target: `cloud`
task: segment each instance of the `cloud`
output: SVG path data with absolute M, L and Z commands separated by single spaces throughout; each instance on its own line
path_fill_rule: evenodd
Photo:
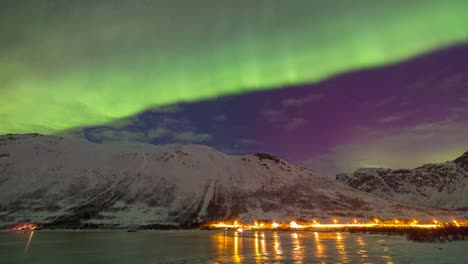
M 384 117 L 380 120 L 379 121 L 379 122 L 384 123 L 389 123 L 400 120 L 401 118 L 400 116 L 392 115 Z
M 151 130 L 147 131 L 147 137 L 151 139 L 156 139 L 161 138 L 167 136 L 170 132 L 170 130 L 164 127 L 158 127 L 158 128 Z
M 438 82 L 437 86 L 441 89 L 455 89 L 466 88 L 467 84 L 465 80 L 467 74 L 462 72 L 460 73 L 456 73 L 448 76 Z
M 155 140 L 166 138 L 170 138 L 173 142 L 188 143 L 198 143 L 210 141 L 213 137 L 209 134 L 203 133 L 197 133 L 193 131 L 183 130 L 175 131 L 163 126 L 161 126 L 153 129 L 137 131 L 131 130 L 127 130 L 126 128 L 104 127 L 98 127 L 85 130 L 72 130 L 67 133 L 62 135 L 67 136 L 72 136 L 86 139 L 92 142 L 101 143 L 112 144 L 135 143 L 151 143 Z
M 149 143 L 153 144 L 173 142 L 182 143 L 198 143 L 210 141 L 213 135 L 199 132 L 199 128 L 190 119 L 179 115 L 175 117 L 167 113 L 172 113 L 183 110 L 180 106 L 172 105 L 173 106 L 149 110 L 135 117 L 120 119 L 116 121 L 102 126 L 78 128 L 62 132 L 61 135 L 66 136 L 72 136 L 82 138 L 97 143 Z
M 284 107 L 297 107 L 301 106 L 310 102 L 314 102 L 319 101 L 322 97 L 322 95 L 318 94 L 312 94 L 310 95 L 305 97 L 297 98 L 293 97 L 285 99 L 286 100 L 281 101 L 281 105 Z
M 143 132 L 136 132 L 124 130 L 115 130 L 112 128 L 105 127 L 101 128 L 97 128 L 92 130 L 87 133 L 87 139 L 94 142 L 107 143 L 121 143 L 142 142 L 147 142 L 148 140 Z
M 154 115 L 146 118 L 146 123 L 143 123 L 144 126 L 152 128 L 153 127 L 165 128 L 170 130 L 173 131 L 191 131 L 196 130 L 193 125 L 191 120 L 187 119 L 189 118 L 181 117 L 176 118 L 165 116 L 167 115 Z
M 468 150 L 468 123 L 447 121 L 445 122 L 420 124 L 416 126 L 399 129 L 395 129 L 384 131 L 371 132 L 366 136 L 367 140 L 348 144 L 337 145 L 327 153 L 306 159 L 301 164 L 312 169 L 325 176 L 333 176 L 338 173 L 343 172 L 350 172 L 361 167 L 411 168 L 417 167 L 427 163 L 442 162 L 452 160 Z
M 301 117 L 296 117 L 292 119 L 291 120 L 291 121 L 286 124 L 286 128 L 290 129 L 294 129 L 302 126 L 308 123 L 309 122 L 305 119 Z
M 313 102 L 319 101 L 323 96 L 319 94 L 311 94 L 305 97 L 293 97 L 287 98 L 281 101 L 278 109 L 267 109 L 263 111 L 263 116 L 270 122 L 279 122 L 283 125 L 288 129 L 293 129 L 301 126 L 309 122 L 305 118 L 299 117 L 293 117 L 292 119 L 289 117 L 287 115 L 288 108 L 295 107 L 300 107 L 308 103 Z
M 173 136 L 173 139 L 176 140 L 188 143 L 193 142 L 203 142 L 210 141 L 212 138 L 211 134 L 197 133 L 190 131 L 186 131 L 184 132 L 175 133 Z
M 278 110 L 277 110 L 268 109 L 263 111 L 263 115 L 268 121 L 272 122 L 277 121 L 281 119 L 282 119 L 282 115 L 283 115 L 282 111 Z
M 256 140 L 252 139 L 241 139 L 238 141 L 242 144 L 247 145 L 256 145 L 260 144 L 260 142 Z
M 273 110 L 269 109 L 271 110 L 265 110 L 263 113 L 264 116 L 269 122 L 276 123 L 286 129 L 295 129 L 304 125 L 308 123 L 308 122 L 309 121 L 302 117 L 297 117 L 289 118 L 285 115 L 283 111 Z

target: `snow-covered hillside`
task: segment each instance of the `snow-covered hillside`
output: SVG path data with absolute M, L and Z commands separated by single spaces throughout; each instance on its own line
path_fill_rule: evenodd
M 340 219 L 360 218 L 365 219 L 374 216 L 385 217 L 432 218 L 433 214 L 440 218 L 454 216 L 452 212 L 411 206 L 383 199 L 315 175 L 305 169 L 267 154 L 230 156 L 201 145 L 100 145 L 81 140 L 31 134 L 0 136 L 0 226 L 27 221 L 41 222 L 61 227 L 96 226 L 117 227 L 139 226 L 156 227 L 162 225 L 191 226 L 205 221 L 234 218 L 246 221 L 265 219 L 284 221 L 297 218 L 309 220 L 313 217 L 330 221 L 332 217 Z
M 344 183 L 359 190 L 378 195 L 382 197 L 398 201 L 424 206 L 455 209 L 456 208 L 464 210 L 468 209 L 468 152 L 455 160 L 439 164 L 429 164 L 413 169 L 399 169 L 365 168 L 359 169 L 351 174 L 340 174 L 336 176 L 337 181 Z

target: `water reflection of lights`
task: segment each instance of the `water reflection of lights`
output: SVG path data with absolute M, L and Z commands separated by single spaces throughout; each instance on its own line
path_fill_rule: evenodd
M 261 236 L 261 241 L 260 239 L 261 247 L 261 255 L 263 256 L 267 255 L 266 247 L 265 242 L 265 235 L 262 231 Z
M 223 248 L 224 250 L 224 254 L 227 254 L 227 248 L 228 250 L 227 241 L 226 232 L 223 237 L 224 238 L 223 240 L 224 244 L 223 242 L 224 246 Z M 219 245 L 221 247 L 222 247 L 220 242 Z
M 34 231 L 31 231 L 26 245 L 25 247 L 24 254 L 27 254 L 28 249 L 32 240 L 34 233 Z
M 241 233 L 233 231 L 220 232 L 213 236 L 215 240 L 217 251 L 219 256 L 215 263 L 242 263 L 247 260 L 254 263 L 281 263 L 285 261 L 289 261 L 293 263 L 302 263 L 308 260 L 315 260 L 315 263 L 329 263 L 330 261 L 336 263 L 375 263 L 377 257 L 386 263 L 392 263 L 393 261 L 390 246 L 387 247 L 384 240 L 380 238 L 377 239 L 363 235 L 342 233 L 343 232 L 299 231 L 294 232 L 268 231 L 256 231 L 245 231 Z M 371 251 L 376 248 L 380 253 Z M 375 241 L 371 243 L 368 241 Z
M 300 236 L 296 233 L 292 233 L 291 236 L 293 244 L 293 250 L 292 252 L 293 256 L 293 260 L 298 261 L 302 261 L 304 252 L 302 249 L 299 237 Z
M 217 251 L 218 259 L 219 257 L 219 262 L 225 262 L 227 259 L 224 258 L 229 257 L 229 261 L 231 261 L 231 250 L 232 250 L 234 246 L 233 239 L 227 232 L 222 232 L 224 233 L 218 233 L 212 236 L 212 243 Z
M 234 263 L 241 263 L 241 258 L 239 254 L 239 236 L 236 232 L 234 235 L 234 250 L 233 259 Z
M 336 248 L 338 252 L 339 258 L 339 262 L 342 263 L 348 263 L 348 256 L 346 251 L 345 244 L 342 237 L 341 233 L 337 232 L 336 235 Z
M 361 236 L 358 236 L 356 240 L 357 244 L 360 246 L 366 246 L 367 244 L 363 239 Z
M 273 234 L 274 242 L 273 240 L 274 244 L 275 256 L 275 260 L 281 260 L 281 255 L 282 253 L 280 240 L 277 232 L 274 232 Z
M 318 259 L 320 259 L 324 258 L 324 245 L 322 243 L 318 232 L 314 232 L 314 236 L 316 247 L 316 254 Z
M 383 246 L 383 249 L 384 253 L 383 257 L 386 261 L 387 264 L 393 264 L 393 260 L 390 254 L 390 250 L 387 246 Z
M 260 257 L 259 244 L 259 237 L 258 232 L 255 232 L 254 235 L 254 242 L 255 258 L 257 261 L 258 262 L 260 261 Z
M 362 262 L 365 263 L 369 263 L 369 256 L 367 250 L 365 249 L 367 245 L 367 244 L 361 236 L 358 236 L 356 239 L 356 243 L 359 247 L 357 251 L 355 252 L 362 258 Z

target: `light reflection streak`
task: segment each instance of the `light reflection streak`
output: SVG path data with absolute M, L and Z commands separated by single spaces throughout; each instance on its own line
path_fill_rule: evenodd
M 319 260 L 324 258 L 324 246 L 321 242 L 321 240 L 318 232 L 314 232 L 314 236 L 316 247 L 316 255 Z
M 369 255 L 366 253 L 368 253 L 366 249 L 364 248 L 368 245 L 367 244 L 361 236 L 358 236 L 356 239 L 356 243 L 359 247 L 357 251 L 355 252 L 362 258 L 362 262 L 365 263 L 372 263 L 369 259 Z
M 294 261 L 300 261 L 297 263 L 302 263 L 303 257 L 303 252 L 299 237 L 300 236 L 296 233 L 292 233 L 291 236 L 293 244 L 293 250 L 292 252 Z
M 218 233 L 212 236 L 212 244 L 216 246 L 218 259 L 215 263 L 219 263 L 224 262 L 226 261 L 226 257 L 230 256 L 230 253 L 228 253 L 228 247 L 229 249 L 232 247 L 231 244 L 228 244 L 228 239 L 232 239 L 227 235 L 227 232 L 219 233 Z
M 33 232 L 32 230 L 29 236 L 29 239 L 28 239 L 24 252 L 25 256 L 26 255 L 30 244 L 32 240 L 34 234 L 34 230 Z
M 393 261 L 391 256 L 390 255 L 390 249 L 388 247 L 384 246 L 383 249 L 385 253 L 383 257 L 384 258 L 386 259 L 386 263 L 389 264 L 393 264 Z
M 227 255 L 227 248 L 228 250 L 227 244 L 228 240 L 227 242 L 226 232 L 225 232 L 223 237 L 224 239 L 223 238 L 224 244 L 224 254 Z
M 242 263 L 248 259 L 254 263 L 263 263 L 268 262 L 279 263 L 286 260 L 290 260 L 294 263 L 303 263 L 310 257 L 315 259 L 315 263 L 327 263 L 332 259 L 337 263 L 375 263 L 377 256 L 386 263 L 393 263 L 392 255 L 390 251 L 390 247 L 385 246 L 383 239 L 376 240 L 380 253 L 376 256 L 369 253 L 369 248 L 373 248 L 366 240 L 366 236 L 356 235 L 350 235 L 340 232 L 296 232 L 288 233 L 276 231 L 269 232 L 257 231 L 249 231 L 241 233 L 226 231 L 214 236 L 219 255 L 218 262 Z M 28 244 L 30 244 L 32 239 L 33 234 L 29 233 L 30 238 Z M 291 240 L 285 239 L 289 236 Z M 243 241 L 249 244 L 243 244 Z
M 227 233 L 225 232 L 224 231 L 223 240 L 224 247 L 222 247 L 222 244 L 218 242 L 218 246 L 221 248 L 223 248 L 224 254 L 225 255 L 227 255 L 228 251 L 227 237 Z M 218 237 L 220 237 L 219 235 Z
M 254 242 L 255 258 L 256 262 L 259 263 L 260 261 L 259 243 L 259 241 L 258 232 L 256 231 L 254 234 Z
M 343 242 L 343 238 L 340 232 L 337 232 L 336 235 L 336 247 L 338 252 L 339 258 L 339 262 L 342 263 L 348 263 L 348 258 L 346 250 L 344 240 Z
M 261 255 L 263 256 L 267 255 L 266 247 L 265 242 L 265 233 L 262 232 L 261 235 L 260 243 L 261 246 L 260 250 L 261 248 Z
M 234 234 L 234 250 L 233 259 L 234 263 L 241 263 L 241 258 L 239 254 L 239 237 L 236 231 Z
M 273 240 L 274 244 L 275 255 L 275 260 L 279 260 L 283 259 L 281 257 L 282 252 L 280 240 L 277 232 L 274 232 L 273 234 L 274 242 Z

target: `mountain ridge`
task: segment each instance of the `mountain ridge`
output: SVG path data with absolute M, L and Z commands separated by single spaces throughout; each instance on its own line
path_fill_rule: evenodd
M 374 194 L 387 199 L 423 206 L 435 207 L 449 209 L 461 209 L 468 208 L 468 166 L 468 151 L 459 157 L 453 160 L 442 163 L 436 163 L 428 164 L 412 169 L 361 168 L 351 173 L 344 173 L 336 175 L 336 180 L 358 190 Z
M 262 153 L 236 156 L 227 155 L 205 146 L 195 145 L 108 145 L 96 144 L 81 140 L 34 134 L 0 136 L 0 195 L 0 227 L 21 222 L 38 222 L 50 227 L 70 228 L 89 227 L 123 228 L 131 226 L 148 227 L 192 227 L 208 221 L 236 219 L 246 222 L 262 219 L 281 221 L 316 218 L 328 221 L 333 218 L 348 220 L 352 218 L 367 219 L 373 217 L 390 218 L 394 217 L 428 219 L 436 218 L 441 219 L 462 215 L 453 211 L 419 207 L 390 201 L 365 193 L 316 175 L 306 169 L 271 155 Z

